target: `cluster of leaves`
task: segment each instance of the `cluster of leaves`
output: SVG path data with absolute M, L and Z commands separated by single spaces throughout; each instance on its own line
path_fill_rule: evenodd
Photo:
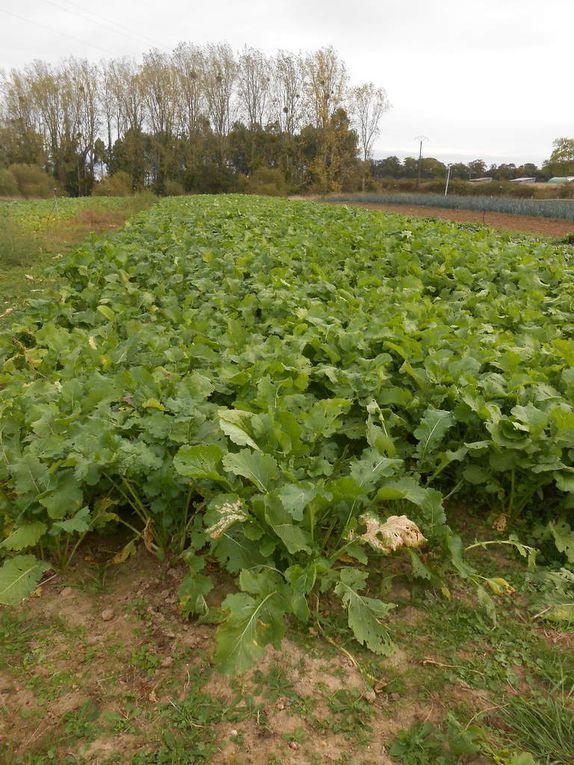
M 114 522 L 128 526 L 135 536 L 117 559 L 130 555 L 138 537 L 154 552 L 183 552 L 191 569 L 180 594 L 187 613 L 207 614 L 212 577 L 204 572 L 207 560 L 238 576 L 239 591 L 225 598 L 216 652 L 222 669 L 245 669 L 283 635 L 285 616 L 307 621 L 316 596 L 327 593 L 347 611 L 349 626 L 360 643 L 381 654 L 392 647 L 383 621 L 393 606 L 367 595 L 368 554 L 384 555 L 404 544 L 415 576 L 431 581 L 448 565 L 464 576 L 476 575 L 462 559 L 462 544 L 447 526 L 441 497 L 456 490 L 496 509 L 505 522 L 525 510 L 552 516 L 566 555 L 574 476 L 572 453 L 574 436 L 573 269 L 566 251 L 546 245 L 528 245 L 484 231 L 468 232 L 449 224 L 375 217 L 366 211 L 242 197 L 170 199 L 138 218 L 111 240 L 90 242 L 61 262 L 62 287 L 54 294 L 31 301 L 27 314 L 0 337 L 1 484 L 0 515 L 6 536 L 0 547 L 9 558 L 0 572 L 0 600 L 12 603 L 34 585 L 47 565 L 28 553 L 67 561 L 85 534 Z M 398 506 L 409 518 L 389 520 Z

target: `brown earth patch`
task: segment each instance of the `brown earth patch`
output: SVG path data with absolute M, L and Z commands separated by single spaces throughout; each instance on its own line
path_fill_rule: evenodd
M 403 650 L 379 665 L 383 690 L 375 694 L 350 659 L 313 635 L 309 646 L 285 639 L 280 650 L 270 649 L 257 667 L 239 678 L 227 678 L 210 667 L 215 627 L 184 620 L 177 607 L 176 590 L 184 572 L 180 565 L 161 564 L 143 549 L 124 565 L 108 567 L 104 581 L 93 576 L 98 554 L 76 562 L 66 573 L 47 582 L 17 612 L 22 620 L 44 626 L 39 633 L 32 633 L 24 653 L 4 668 L 0 676 L 0 739 L 10 743 L 6 761 L 0 745 L 0 762 L 20 763 L 20 759 L 52 750 L 61 761 L 73 754 L 81 764 L 130 763 L 135 755 L 160 749 L 166 731 L 179 735 L 181 730 L 173 721 L 174 710 L 183 710 L 197 692 L 224 710 L 243 709 L 241 719 L 216 721 L 217 743 L 210 760 L 215 765 L 267 765 L 271 762 L 339 763 L 350 751 L 359 763 L 391 765 L 386 749 L 396 733 L 417 719 L 439 720 L 437 707 L 419 704 L 416 698 L 392 698 L 384 690 L 384 678 L 416 664 Z M 365 704 L 372 712 L 365 721 L 357 712 L 355 725 L 346 719 L 354 703 Z M 215 723 L 190 719 L 189 725 L 200 734 Z M 342 693 L 343 707 L 335 712 L 332 705 L 334 696 Z M 91 709 L 95 720 L 87 719 L 85 735 L 76 734 Z M 197 680 L 204 672 L 207 682 L 197 691 Z

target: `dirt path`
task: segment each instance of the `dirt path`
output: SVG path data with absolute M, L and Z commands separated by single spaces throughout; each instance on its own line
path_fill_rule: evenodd
M 470 210 L 459 210 L 428 206 L 415 206 L 391 204 L 380 204 L 361 202 L 345 202 L 344 204 L 362 207 L 375 210 L 392 212 L 398 214 L 425 217 L 438 217 L 457 222 L 471 222 L 483 224 L 497 229 L 517 231 L 552 237 L 564 236 L 574 231 L 574 221 L 569 221 L 558 219 L 518 215 L 494 212 L 481 212 Z

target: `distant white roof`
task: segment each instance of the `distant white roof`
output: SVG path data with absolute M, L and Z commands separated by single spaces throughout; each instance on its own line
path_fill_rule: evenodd
M 518 177 L 520 178 L 512 179 L 509 181 L 512 183 L 535 183 L 537 178 L 533 177 Z
M 566 183 L 573 182 L 574 180 L 574 176 L 555 176 L 557 177 L 550 178 L 548 182 L 549 183 Z

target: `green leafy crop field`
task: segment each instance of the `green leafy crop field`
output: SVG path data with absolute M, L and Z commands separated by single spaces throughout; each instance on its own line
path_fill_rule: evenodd
M 216 659 L 223 672 L 244 671 L 282 638 L 287 617 L 306 622 L 322 597 L 340 606 L 356 641 L 383 656 L 393 648 L 384 620 L 394 605 L 371 595 L 368 579 L 376 560 L 403 553 L 415 577 L 446 590 L 449 573 L 471 580 L 488 612 L 493 613 L 492 595 L 505 590 L 505 580 L 486 577 L 472 567 L 461 540 L 448 523 L 445 510 L 472 504 L 496 521 L 491 542 L 513 543 L 512 532 L 527 522 L 541 550 L 566 566 L 574 563 L 573 503 L 574 481 L 574 266 L 570 249 L 442 223 L 410 220 L 327 205 L 230 196 L 171 199 L 135 218 L 111 239 L 86 243 L 59 264 L 59 287 L 31 301 L 25 314 L 0 336 L 1 487 L 0 516 L 6 536 L 0 547 L 6 559 L 0 573 L 0 603 L 14 603 L 31 591 L 47 569 L 68 562 L 87 533 L 124 526 L 130 535 L 116 559 L 127 559 L 139 541 L 158 555 L 183 554 L 190 571 L 179 592 L 184 612 L 218 620 Z M 212 591 L 218 568 L 236 577 L 239 590 L 226 596 L 215 614 Z M 520 555 L 529 556 L 529 548 L 515 543 Z
M 0 319 L 10 315 L 31 293 L 36 293 L 46 280 L 51 277 L 50 268 L 54 259 L 58 259 L 92 233 L 107 233 L 121 226 L 127 217 L 150 206 L 157 200 L 152 194 L 142 194 L 129 197 L 117 198 L 92 197 L 88 198 L 58 198 L 50 200 L 0 200 Z

